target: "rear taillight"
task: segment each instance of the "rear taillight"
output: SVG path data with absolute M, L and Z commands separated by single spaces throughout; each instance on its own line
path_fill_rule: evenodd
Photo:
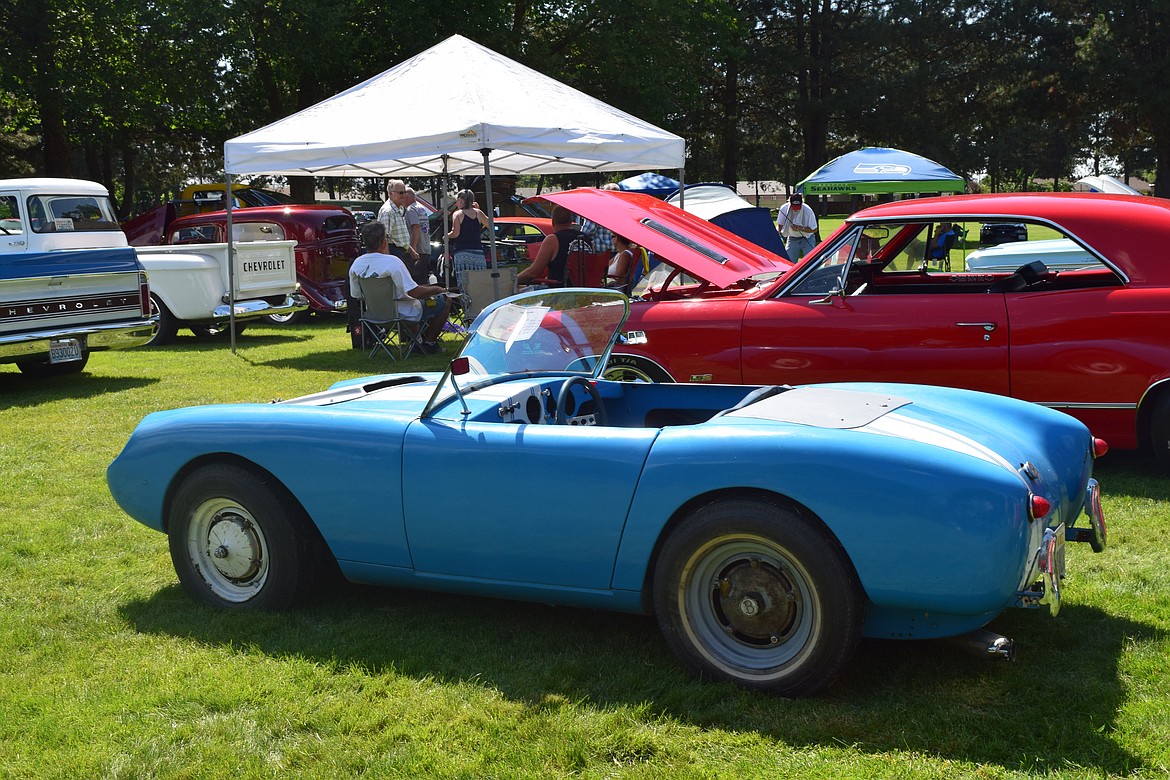
M 144 271 L 140 271 L 138 275 L 139 279 L 140 311 L 142 317 L 147 318 L 151 315 L 151 305 L 149 293 L 149 288 L 147 275 Z
M 1044 517 L 1051 511 L 1051 503 L 1044 497 L 1032 494 L 1030 498 L 1029 506 L 1030 516 L 1033 521 Z
M 1093 458 L 1099 458 L 1106 454 L 1109 448 L 1107 442 L 1099 438 L 1094 438 L 1092 444 Z

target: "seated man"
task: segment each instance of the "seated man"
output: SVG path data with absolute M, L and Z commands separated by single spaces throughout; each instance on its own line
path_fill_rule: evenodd
M 572 244 L 585 236 L 574 224 L 575 215 L 560 205 L 555 205 L 552 212 L 552 225 L 554 232 L 544 238 L 531 264 L 519 273 L 516 281 L 519 286 L 545 282 L 548 286 L 561 287 L 568 278 L 567 265 Z
M 451 300 L 445 296 L 433 299 L 447 291 L 444 287 L 436 285 L 420 285 L 415 282 L 401 259 L 389 253 L 388 239 L 385 226 L 381 221 L 373 220 L 363 224 L 360 228 L 362 244 L 365 253 L 355 259 L 349 271 L 351 296 L 357 297 L 361 290 L 355 279 L 390 276 L 394 278 L 396 286 L 401 292 L 399 310 L 403 318 L 418 323 L 423 330 L 421 350 L 424 354 L 433 354 L 441 351 L 437 341 L 447 320 Z

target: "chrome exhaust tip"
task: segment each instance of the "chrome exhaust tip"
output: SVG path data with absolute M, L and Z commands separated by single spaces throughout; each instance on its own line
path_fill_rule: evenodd
M 963 635 L 947 638 L 946 642 L 979 657 L 999 659 L 1010 661 L 1015 661 L 1015 645 L 1014 640 L 984 629 L 979 629 Z

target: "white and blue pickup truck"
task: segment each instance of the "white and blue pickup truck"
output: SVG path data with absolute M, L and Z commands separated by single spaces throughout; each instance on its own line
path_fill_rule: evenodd
M 237 333 L 257 318 L 303 311 L 309 305 L 297 286 L 293 241 L 238 242 L 233 246 L 234 272 L 229 274 L 229 245 L 130 247 L 103 184 L 73 179 L 38 178 L 0 180 L 0 362 L 16 362 L 25 373 L 57 374 L 81 371 L 92 351 L 172 341 L 180 327 L 190 328 L 197 336 L 213 337 L 226 333 L 233 316 Z
M 147 276 L 133 249 L 127 248 L 104 187 L 87 182 L 47 179 L 0 180 L 0 363 L 15 363 L 26 375 L 47 376 L 75 373 L 83 370 L 92 352 L 147 344 L 154 331 Z

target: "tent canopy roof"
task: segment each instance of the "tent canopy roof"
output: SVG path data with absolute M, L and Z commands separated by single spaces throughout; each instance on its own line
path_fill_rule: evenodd
M 685 152 L 684 140 L 456 34 L 389 70 L 309 108 L 225 143 L 225 169 L 228 174 L 363 176 L 433 176 L 443 172 L 443 156 L 447 156 L 447 172 L 454 175 L 483 172 L 483 150 L 490 150 L 489 167 L 493 174 L 547 174 L 683 168 Z
M 680 181 L 658 173 L 646 172 L 623 180 L 618 183 L 619 188 L 624 191 L 638 192 L 656 197 L 664 197 L 678 190 L 680 185 Z
M 690 185 L 685 188 L 685 210 L 709 221 L 718 216 L 737 210 L 756 208 L 753 204 L 743 198 L 730 186 L 720 183 L 699 183 Z M 678 190 L 666 198 L 666 202 L 680 207 L 680 194 Z
M 796 190 L 810 195 L 825 194 L 960 192 L 965 191 L 965 181 L 945 167 L 924 157 L 897 149 L 868 147 L 841 156 L 823 165 L 796 186 Z
M 1090 191 L 1114 194 L 1124 194 L 1141 195 L 1139 191 L 1110 175 L 1101 175 L 1099 176 L 1086 176 L 1079 179 L 1076 183 L 1088 187 Z

